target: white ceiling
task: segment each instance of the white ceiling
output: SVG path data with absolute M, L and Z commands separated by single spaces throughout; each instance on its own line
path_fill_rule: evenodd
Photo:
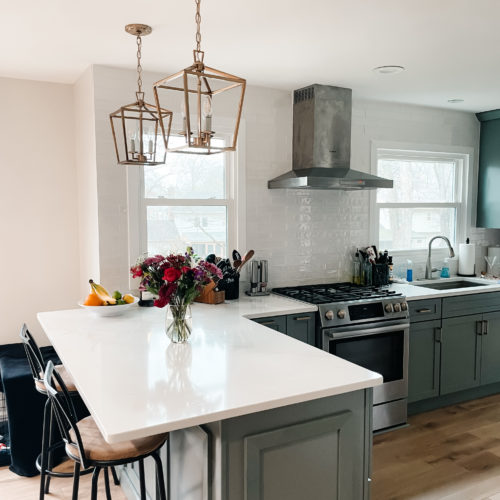
M 352 88 L 354 98 L 368 98 L 474 111 L 500 108 L 500 28 L 500 0 L 202 0 L 202 47 L 206 52 L 205 61 L 211 66 L 246 78 L 249 84 L 266 86 L 291 90 L 312 83 L 332 84 Z M 154 32 L 143 41 L 143 68 L 169 74 L 190 65 L 194 46 L 194 0 L 0 0 L 3 25 L 3 41 L 0 76 L 72 83 L 91 63 L 131 68 L 135 67 L 135 40 L 124 31 L 125 24 L 136 22 L 151 24 Z M 407 71 L 396 75 L 378 75 L 371 69 L 381 65 L 403 65 Z M 450 98 L 462 98 L 465 102 L 453 105 L 446 102 Z

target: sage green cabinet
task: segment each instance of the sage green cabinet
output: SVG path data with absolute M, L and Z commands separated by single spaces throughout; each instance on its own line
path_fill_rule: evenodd
M 481 338 L 481 385 L 492 383 L 500 382 L 500 312 L 483 313 L 483 326 Z
M 409 338 L 408 393 L 408 400 L 410 403 L 438 396 L 440 385 L 440 362 L 441 348 L 440 339 L 441 335 L 440 320 L 413 323 L 410 325 Z
M 274 316 L 272 317 L 255 318 L 252 320 L 258 323 L 267 327 L 286 334 L 287 329 L 287 325 L 286 316 Z
M 286 326 L 286 334 L 296 339 L 311 345 L 315 345 L 315 317 L 314 313 L 298 313 L 300 314 L 289 315 L 286 317 L 287 321 Z
M 480 136 L 479 163 L 477 204 L 477 226 L 487 228 L 500 228 L 500 199 L 498 195 L 500 188 L 500 110 L 494 110 L 476 114 L 477 117 L 481 123 Z
M 309 312 L 289 315 L 255 318 L 251 319 L 262 325 L 288 335 L 296 339 L 313 346 L 315 345 L 315 313 Z
M 481 334 L 483 314 L 472 315 L 443 319 L 442 323 L 441 350 L 441 370 L 440 393 L 442 395 L 479 386 L 481 373 Z

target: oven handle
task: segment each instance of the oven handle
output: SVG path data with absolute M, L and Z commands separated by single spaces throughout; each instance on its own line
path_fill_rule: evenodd
M 374 335 L 391 332 L 403 330 L 407 330 L 409 327 L 409 323 L 405 322 L 406 323 L 399 323 L 395 325 L 390 325 L 364 329 L 358 327 L 355 329 L 348 331 L 341 331 L 329 330 L 324 333 L 331 339 L 339 339 L 372 335 Z

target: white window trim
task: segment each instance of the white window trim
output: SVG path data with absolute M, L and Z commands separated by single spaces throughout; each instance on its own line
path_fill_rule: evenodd
M 228 163 L 226 171 L 227 198 L 221 200 L 215 199 L 158 199 L 149 199 L 147 205 L 165 205 L 167 201 L 169 205 L 180 205 L 184 206 L 207 205 L 226 206 L 228 223 L 227 232 L 228 255 L 233 248 L 240 249 L 246 249 L 246 225 L 245 150 L 246 125 L 243 118 L 240 122 L 237 147 L 235 152 L 221 153 L 228 155 Z M 139 257 L 146 251 L 147 237 L 146 205 L 144 195 L 144 166 L 127 166 L 128 235 L 129 265 L 134 265 Z M 232 133 L 229 121 L 218 119 L 218 125 L 221 135 Z M 129 277 L 129 286 L 131 290 L 137 287 L 136 281 Z M 180 122 L 175 125 L 180 128 Z M 181 153 L 166 153 L 168 155 Z
M 460 161 L 464 173 L 458 178 L 461 201 L 462 213 L 458 218 L 456 236 L 457 243 L 465 240 L 475 222 L 476 213 L 473 187 L 477 182 L 477 175 L 475 151 L 473 147 L 466 147 L 443 145 L 394 142 L 372 140 L 370 156 L 371 173 L 377 176 L 377 163 L 379 150 L 391 150 L 395 153 L 400 150 L 405 158 L 410 157 L 412 152 L 417 156 L 421 154 L 429 154 L 429 160 L 433 155 L 436 159 L 451 158 Z M 376 189 L 370 192 L 370 238 L 379 248 L 379 207 L 385 205 L 376 203 Z M 414 250 L 392 250 L 391 254 L 398 257 L 419 260 L 426 259 L 428 249 L 416 249 Z M 451 206 L 455 207 L 457 203 L 441 203 L 440 207 Z M 447 253 L 447 249 L 436 249 L 438 254 Z M 400 204 L 405 207 L 411 207 L 411 204 Z M 386 204 L 395 208 L 398 204 Z M 417 203 L 414 206 L 421 206 L 426 205 Z M 437 204 L 429 203 L 429 207 Z

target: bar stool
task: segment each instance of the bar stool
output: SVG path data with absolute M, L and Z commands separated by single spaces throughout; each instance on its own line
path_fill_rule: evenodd
M 97 484 L 100 471 L 104 468 L 106 497 L 110 500 L 111 497 L 109 483 L 108 467 L 139 461 L 140 483 L 140 500 L 146 500 L 145 478 L 144 471 L 144 459 L 150 456 L 154 459 L 156 466 L 156 474 L 157 484 L 159 488 L 160 500 L 166 500 L 166 496 L 161 459 L 158 452 L 168 438 L 168 433 L 111 444 L 107 443 L 100 432 L 92 416 L 87 417 L 77 422 L 74 416 L 75 412 L 71 398 L 60 374 L 56 371 L 53 363 L 49 361 L 45 370 L 44 383 L 62 436 L 66 444 L 65 449 L 67 454 L 74 462 L 74 478 L 72 500 L 78 500 L 78 494 L 80 469 L 94 468 L 92 480 L 91 500 L 97 500 Z
M 64 441 L 54 442 L 54 429 L 53 414 L 43 379 L 46 365 L 41 352 L 36 342 L 25 324 L 23 324 L 20 334 L 34 381 L 36 390 L 47 397 L 44 408 L 43 419 L 41 452 L 37 458 L 36 465 L 41 474 L 39 499 L 43 500 L 45 493 L 49 494 L 50 482 L 51 477 L 73 477 L 73 473 L 53 471 L 53 452 L 64 445 Z M 78 392 L 70 376 L 65 370 L 63 365 L 57 365 L 55 368 L 64 382 L 69 394 L 73 396 L 77 396 Z M 113 469 L 113 477 L 116 485 L 118 479 Z M 92 470 L 83 472 L 87 474 L 93 471 Z

